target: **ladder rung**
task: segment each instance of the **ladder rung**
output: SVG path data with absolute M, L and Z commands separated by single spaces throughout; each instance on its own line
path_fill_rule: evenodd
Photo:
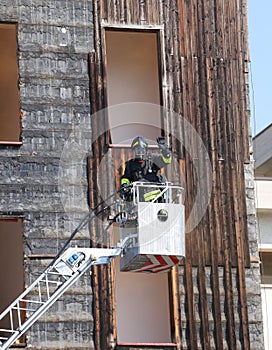
M 49 275 L 49 274 L 62 276 L 64 274 L 62 274 L 57 271 L 50 271 L 45 274 Z
M 28 311 L 34 312 L 38 309 L 33 309 L 20 307 L 18 308 L 19 307 L 14 307 L 11 309 L 15 310 Z
M 50 283 L 55 284 L 61 284 L 61 282 L 57 281 L 45 280 L 41 279 L 43 280 L 40 280 L 40 282 Z
M 57 275 L 62 277 L 63 276 L 71 276 L 71 274 L 72 272 L 72 274 L 76 271 L 78 270 L 74 268 L 75 269 L 70 268 L 71 270 L 71 273 L 70 274 L 68 274 L 66 273 L 65 275 L 64 270 L 61 274 L 58 270 L 55 269 L 55 271 L 52 270 L 46 273 L 47 275 L 51 274 L 53 275 Z
M 0 332 L 7 332 L 11 333 L 15 332 L 15 330 L 5 329 L 0 329 Z
M 20 302 L 35 303 L 39 304 L 43 304 L 45 303 L 41 301 L 31 300 L 26 299 L 22 299 L 18 302 L 20 303 Z

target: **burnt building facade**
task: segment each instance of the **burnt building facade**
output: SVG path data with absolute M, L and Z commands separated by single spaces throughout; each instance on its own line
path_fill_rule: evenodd
M 36 322 L 19 343 L 34 349 L 137 349 L 263 349 L 260 279 L 255 210 L 251 141 L 248 72 L 247 4 L 245 0 L 222 1 L 148 0 L 74 0 L 18 0 L 15 4 L 0 0 L 1 76 L 1 137 L 0 141 L 1 173 L 0 235 L 2 263 L 8 266 L 0 273 L 3 290 L 2 309 L 6 307 L 27 284 L 50 262 L 83 217 L 118 188 L 118 179 L 128 155 L 127 146 L 133 137 L 141 134 L 150 140 L 164 135 L 172 149 L 174 161 L 167 174 L 168 180 L 183 184 L 186 215 L 186 256 L 170 273 L 155 275 L 120 273 L 116 262 L 110 265 L 92 269 L 92 276 L 87 275 L 75 285 Z M 80 231 L 75 244 L 86 247 L 95 246 L 105 234 L 109 213 Z M 105 244 L 112 245 L 111 239 L 105 239 Z

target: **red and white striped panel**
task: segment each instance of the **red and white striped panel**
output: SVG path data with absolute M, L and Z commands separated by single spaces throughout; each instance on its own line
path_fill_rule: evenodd
M 133 271 L 136 272 L 144 272 L 157 273 L 168 272 L 174 266 L 179 263 L 179 258 L 177 256 L 171 255 L 173 256 L 157 255 L 151 255 L 147 254 L 149 255 L 145 255 L 149 260 L 140 268 Z

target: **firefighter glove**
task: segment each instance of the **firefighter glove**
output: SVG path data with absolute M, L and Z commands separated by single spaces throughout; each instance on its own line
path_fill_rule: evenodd
M 120 191 L 124 198 L 126 198 L 130 196 L 131 190 L 131 185 L 127 184 L 122 184 L 120 190 Z
M 166 144 L 165 138 L 163 137 L 158 137 L 157 140 L 158 145 L 161 146 Z
M 158 137 L 157 140 L 158 145 L 161 151 L 163 156 L 167 158 L 170 158 L 171 157 L 171 153 L 170 150 L 167 145 L 164 137 Z

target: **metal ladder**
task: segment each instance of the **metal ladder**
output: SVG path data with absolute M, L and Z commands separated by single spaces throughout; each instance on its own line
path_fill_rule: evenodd
M 113 258 L 121 254 L 122 248 L 105 249 L 101 248 L 67 248 L 58 258 L 54 260 L 40 276 L 0 315 L 0 320 L 5 319 L 10 326 L 7 328 L 0 329 L 0 349 L 3 350 L 7 349 L 17 340 L 34 324 L 36 320 L 48 310 L 51 305 L 93 265 L 106 264 L 110 263 Z

